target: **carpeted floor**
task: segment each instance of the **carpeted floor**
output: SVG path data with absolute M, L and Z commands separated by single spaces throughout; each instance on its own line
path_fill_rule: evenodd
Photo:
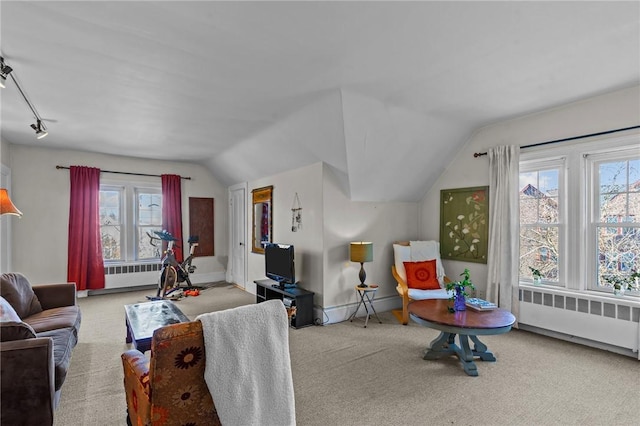
M 401 327 L 390 312 L 380 314 L 383 324 L 372 321 L 366 329 L 360 321 L 290 330 L 290 345 L 298 425 L 565 425 L 636 425 L 640 390 L 640 363 L 634 359 L 517 330 L 498 336 L 487 336 L 482 339 L 499 359 L 494 363 L 478 362 L 479 377 L 467 377 L 455 357 L 437 361 L 422 361 L 422 352 L 437 335 L 435 331 L 413 324 Z M 74 352 L 70 370 L 63 388 L 61 402 L 56 414 L 55 425 L 124 425 L 126 407 L 122 383 L 121 353 L 126 349 L 123 305 L 143 301 L 149 292 L 131 292 L 88 297 L 79 301 L 83 314 L 79 343 Z M 182 311 L 192 320 L 198 314 L 256 302 L 254 296 L 226 283 L 217 283 L 204 289 L 199 297 L 190 297 L 176 302 Z

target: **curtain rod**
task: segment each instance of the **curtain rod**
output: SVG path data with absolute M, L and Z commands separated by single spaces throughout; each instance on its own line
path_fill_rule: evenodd
M 534 147 L 563 142 L 585 138 L 604 135 L 623 131 L 640 128 L 640 125 L 623 128 L 605 131 L 584 135 L 543 142 L 521 146 L 521 149 Z M 482 156 L 487 155 L 487 152 L 480 153 L 474 153 L 474 158 Z
M 105 170 L 101 170 L 101 173 L 124 174 L 125 175 L 146 176 L 149 177 L 161 177 L 161 175 L 149 174 L 137 173 L 127 172 L 113 171 Z M 65 169 L 69 171 L 70 167 L 57 165 L 55 169 Z M 191 177 L 189 177 L 179 176 L 182 178 L 180 179 L 191 180 Z

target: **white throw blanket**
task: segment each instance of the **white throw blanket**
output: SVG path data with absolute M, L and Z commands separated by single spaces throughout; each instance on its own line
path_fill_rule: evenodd
M 410 241 L 411 259 L 413 261 L 420 261 L 436 259 L 436 272 L 441 285 L 443 282 L 443 278 L 445 274 L 444 268 L 440 259 L 440 255 L 439 242 L 431 240 L 429 241 Z
M 196 319 L 201 321 L 203 330 L 206 356 L 205 379 L 223 426 L 240 425 L 244 426 L 253 425 L 278 426 L 295 425 L 295 406 L 289 349 L 289 334 L 286 310 L 282 302 L 278 300 L 270 300 L 258 304 L 243 306 L 232 309 L 199 315 Z

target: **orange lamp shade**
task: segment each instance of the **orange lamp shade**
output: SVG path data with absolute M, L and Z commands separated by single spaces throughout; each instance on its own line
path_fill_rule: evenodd
M 4 188 L 0 188 L 0 215 L 9 214 L 15 215 L 20 217 L 22 216 L 22 212 L 16 208 L 16 207 L 12 202 L 10 198 L 6 189 Z

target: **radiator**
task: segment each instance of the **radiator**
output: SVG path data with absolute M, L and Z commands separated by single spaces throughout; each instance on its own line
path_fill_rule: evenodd
M 520 307 L 519 323 L 559 333 L 630 350 L 637 353 L 640 343 L 640 299 L 633 297 L 610 297 L 594 294 L 574 293 L 570 291 L 546 288 L 521 287 L 519 291 Z

